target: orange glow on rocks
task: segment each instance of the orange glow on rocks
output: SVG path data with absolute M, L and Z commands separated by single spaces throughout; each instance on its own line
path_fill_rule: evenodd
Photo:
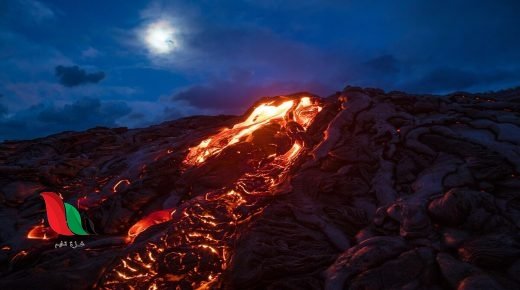
M 28 232 L 27 237 L 29 239 L 48 240 L 56 238 L 59 235 L 50 228 L 45 226 L 43 223 L 35 226 Z
M 171 210 L 163 210 L 159 211 L 153 212 L 144 218 L 140 220 L 131 227 L 128 232 L 128 238 L 133 239 L 145 230 L 151 226 L 161 223 L 165 222 L 171 219 Z

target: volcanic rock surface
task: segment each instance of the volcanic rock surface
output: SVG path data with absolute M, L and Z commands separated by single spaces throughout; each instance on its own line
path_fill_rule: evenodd
M 83 132 L 67 132 L 29 141 L 0 143 L 0 289 L 419 289 L 520 289 L 520 90 L 483 94 L 454 93 L 446 96 L 424 96 L 349 87 L 342 92 L 324 99 L 305 93 L 262 99 L 242 116 L 190 117 L 142 129 L 96 128 Z M 41 192 L 55 192 L 79 209 L 93 234 L 86 236 L 59 236 L 49 228 Z M 82 248 L 58 247 L 61 241 L 84 243 Z

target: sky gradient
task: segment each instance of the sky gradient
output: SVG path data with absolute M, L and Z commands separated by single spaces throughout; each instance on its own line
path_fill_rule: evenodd
M 497 90 L 520 85 L 520 2 L 512 0 L 496 1 L 357 1 L 293 1 L 252 0 L 243 1 L 84 1 L 0 0 L 0 140 L 33 138 L 68 130 L 83 130 L 97 126 L 118 126 L 141 127 L 190 115 L 207 114 L 240 114 L 259 97 L 306 91 L 326 97 L 349 84 L 420 93 L 445 93 L 462 90 L 471 92 Z M 169 36 L 167 46 L 157 42 L 157 27 L 167 31 Z

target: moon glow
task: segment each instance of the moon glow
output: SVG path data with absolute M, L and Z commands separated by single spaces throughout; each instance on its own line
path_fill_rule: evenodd
M 174 50 L 177 46 L 177 42 L 175 38 L 175 29 L 169 22 L 165 21 L 158 21 L 150 24 L 145 30 L 144 37 L 144 41 L 147 47 L 152 53 L 157 54 L 167 54 Z

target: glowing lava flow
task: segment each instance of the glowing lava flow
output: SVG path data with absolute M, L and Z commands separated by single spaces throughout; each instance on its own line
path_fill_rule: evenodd
M 129 229 L 128 234 L 128 238 L 131 240 L 135 238 L 138 235 L 149 227 L 153 225 L 161 223 L 167 221 L 171 219 L 171 210 L 162 210 L 160 211 L 156 211 L 150 214 L 135 224 Z
M 273 122 L 282 122 L 286 124 L 289 118 L 296 122 L 301 126 L 306 129 L 314 117 L 322 108 L 318 106 L 315 106 L 309 97 L 304 97 L 299 100 L 288 100 L 276 106 L 273 101 L 269 103 L 258 105 L 246 120 L 233 126 L 232 128 L 227 128 L 210 138 L 203 140 L 198 146 L 191 148 L 187 157 L 185 163 L 189 165 L 196 165 L 201 163 L 210 157 L 216 155 L 229 146 L 235 144 L 244 139 L 250 138 L 254 132 L 263 126 Z M 288 114 L 293 107 L 292 116 Z
M 184 165 L 201 167 L 205 165 L 209 158 L 215 158 L 218 163 L 220 154 L 243 142 L 257 153 L 248 155 L 244 161 L 249 167 L 238 179 L 227 186 L 196 196 L 180 205 L 172 215 L 165 233 L 161 232 L 133 246 L 128 250 L 127 255 L 110 268 L 100 282 L 101 288 L 178 289 L 211 289 L 220 287 L 222 282 L 220 276 L 228 267 L 237 235 L 241 227 L 262 211 L 268 203 L 266 196 L 287 190 L 288 174 L 305 151 L 304 133 L 321 108 L 317 101 L 307 97 L 285 98 L 280 102 L 273 101 L 256 107 L 246 120 L 222 131 L 204 140 L 190 150 Z M 128 234 L 133 238 L 143 231 L 149 226 L 170 219 L 169 211 L 162 210 L 151 214 L 134 225 Z M 269 150 L 262 149 L 267 142 Z M 270 144 L 277 141 L 284 144 Z
M 44 219 L 43 221 L 42 219 L 41 224 L 35 226 L 28 232 L 27 237 L 28 239 L 32 239 L 49 240 L 57 237 L 59 235 L 50 228 L 45 226 L 44 223 Z

